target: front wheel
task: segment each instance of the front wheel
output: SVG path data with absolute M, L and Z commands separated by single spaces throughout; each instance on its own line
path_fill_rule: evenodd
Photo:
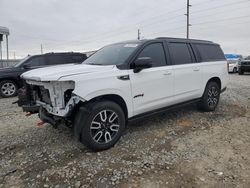
M 96 151 L 108 149 L 114 146 L 121 136 L 125 127 L 125 116 L 123 111 L 119 105 L 113 102 L 109 101 L 100 101 L 89 104 L 82 108 L 79 108 L 78 114 L 76 117 L 79 119 L 76 119 L 74 127 L 76 136 L 78 135 L 81 142 L 91 149 Z
M 220 94 L 220 89 L 219 85 L 215 82 L 209 82 L 206 87 L 204 93 L 200 102 L 198 103 L 198 107 L 202 110 L 207 112 L 214 111 L 216 108 L 219 102 Z
M 237 68 L 235 66 L 233 69 L 233 73 L 236 73 L 237 72 Z
M 239 69 L 238 72 L 239 75 L 243 75 L 244 73 L 245 72 L 241 69 Z
M 16 83 L 10 80 L 4 80 L 0 82 L 0 96 L 5 98 L 10 97 L 16 96 L 17 92 L 17 90 L 18 88 Z

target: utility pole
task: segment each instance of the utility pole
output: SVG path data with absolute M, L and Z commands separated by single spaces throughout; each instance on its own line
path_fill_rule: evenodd
M 0 39 L 0 60 L 2 60 L 2 43 Z
M 43 54 L 43 45 L 41 44 L 40 48 L 41 46 L 41 54 Z
M 189 39 L 189 29 L 191 25 L 190 22 L 189 18 L 190 20 L 190 7 L 193 5 L 190 5 L 190 0 L 187 0 L 187 13 L 185 14 L 187 17 L 187 29 L 186 38 Z
M 9 60 L 9 48 L 8 39 L 8 35 L 6 35 L 6 42 L 7 56 L 7 60 Z
M 140 40 L 140 34 L 141 36 L 140 29 L 138 29 L 138 30 L 138 38 L 136 39 Z

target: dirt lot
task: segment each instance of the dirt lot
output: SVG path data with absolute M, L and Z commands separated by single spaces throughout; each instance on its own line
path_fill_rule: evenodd
M 129 125 L 123 137 L 115 147 L 103 152 L 93 153 L 73 139 L 73 135 L 69 129 L 63 126 L 55 129 L 48 125 L 41 127 L 36 126 L 38 119 L 36 115 L 26 118 L 19 108 L 11 103 L 17 99 L 0 99 L 0 188 L 5 187 L 107 187 L 208 187 L 250 187 L 250 75 L 241 76 L 235 75 L 230 75 L 230 81 L 228 89 L 222 96 L 218 109 L 212 113 L 202 113 L 196 109 L 195 105 L 162 114 L 158 116 Z

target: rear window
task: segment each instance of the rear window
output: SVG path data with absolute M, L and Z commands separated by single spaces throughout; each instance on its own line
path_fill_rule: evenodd
M 86 55 L 84 54 L 52 54 L 47 56 L 47 60 L 46 64 L 49 65 L 68 64 L 71 63 L 81 63 L 87 59 Z
M 195 45 L 199 52 L 201 59 L 201 61 L 220 61 L 225 60 L 225 58 L 224 54 L 219 45 L 200 44 L 195 44 Z

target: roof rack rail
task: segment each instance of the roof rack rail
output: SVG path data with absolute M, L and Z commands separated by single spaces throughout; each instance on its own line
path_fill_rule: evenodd
M 179 38 L 165 37 L 158 37 L 154 39 L 159 39 L 172 40 L 187 41 L 196 42 L 200 42 L 205 43 L 203 42 L 208 43 L 214 43 L 211 41 L 205 40 L 193 39 Z

